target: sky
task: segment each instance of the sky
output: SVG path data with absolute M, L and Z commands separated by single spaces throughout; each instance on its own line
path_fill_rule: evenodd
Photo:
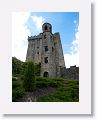
M 52 26 L 52 31 L 53 33 L 58 32 L 60 33 L 60 35 L 63 51 L 65 63 L 66 67 L 68 68 L 71 66 L 75 66 L 73 65 L 79 66 L 79 12 L 13 12 L 12 15 L 12 56 L 17 58 L 23 61 L 27 60 L 26 59 L 26 56 L 28 44 L 28 36 L 32 36 L 37 35 L 42 32 L 42 24 L 46 22 L 50 23 Z

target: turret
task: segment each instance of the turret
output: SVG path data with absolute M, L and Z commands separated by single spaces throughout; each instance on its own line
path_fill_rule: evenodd
M 52 27 L 50 23 L 44 23 L 42 26 L 43 33 L 44 32 L 51 32 L 52 34 Z

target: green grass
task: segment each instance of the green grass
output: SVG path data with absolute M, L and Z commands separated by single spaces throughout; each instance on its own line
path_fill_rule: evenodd
M 40 88 L 52 87 L 56 88 L 56 92 L 54 93 L 49 94 L 51 95 L 40 97 L 38 98 L 37 102 L 78 102 L 79 100 L 79 81 L 77 80 L 65 80 L 62 78 L 50 78 L 40 77 L 36 77 L 36 90 Z M 19 77 L 18 81 L 15 77 L 13 77 L 12 84 L 12 100 L 15 101 L 20 98 L 22 98 L 25 94 L 24 88 L 22 86 L 23 80 L 22 78 L 21 80 L 22 76 L 17 76 Z
M 52 78 L 38 77 L 36 76 L 40 76 L 40 74 L 41 70 L 40 72 L 41 65 L 39 64 L 35 64 L 35 74 L 36 82 L 35 80 L 36 87 L 35 85 L 36 89 L 36 90 L 41 88 L 52 87 L 56 88 L 56 92 L 52 94 L 52 92 L 50 95 L 41 97 L 37 100 L 40 102 L 78 102 L 79 100 L 79 81 L 75 80 L 72 80 L 60 78 Z M 23 86 L 23 82 L 25 79 L 25 75 L 24 77 L 25 72 L 27 69 L 27 62 L 23 62 L 14 57 L 12 59 L 12 77 L 13 75 L 12 82 L 12 101 L 16 101 L 17 99 L 22 98 L 25 94 L 25 92 Z
M 44 96 L 39 98 L 38 101 L 39 102 L 78 102 L 79 100 L 79 85 L 78 81 L 72 80 L 68 80 L 67 83 L 66 83 L 63 85 L 60 84 L 60 86 L 58 86 L 58 90 L 54 93 L 48 96 Z
M 36 87 L 38 88 L 51 87 L 57 87 L 61 85 L 62 86 L 64 80 L 61 78 L 50 78 L 40 77 L 36 77 Z

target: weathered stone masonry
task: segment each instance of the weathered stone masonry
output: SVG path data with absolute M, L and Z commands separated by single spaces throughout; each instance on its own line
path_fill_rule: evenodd
M 44 23 L 42 27 L 43 32 L 36 36 L 31 36 L 29 37 L 28 35 L 28 48 L 27 50 L 26 61 L 33 61 L 35 63 L 41 63 L 41 76 L 54 78 L 55 77 L 61 77 L 61 68 L 64 67 L 65 67 L 65 65 L 63 53 L 60 37 L 60 34 L 58 33 L 54 33 L 53 35 L 52 31 L 52 27 L 51 24 L 47 23 Z

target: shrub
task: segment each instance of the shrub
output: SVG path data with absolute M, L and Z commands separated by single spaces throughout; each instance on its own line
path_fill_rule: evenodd
M 12 81 L 12 89 L 16 88 L 17 87 L 21 86 L 21 84 L 17 81 Z
M 35 72 L 34 65 L 30 60 L 27 64 L 27 68 L 25 72 L 25 77 L 24 78 L 23 85 L 26 91 L 34 91 L 36 87 L 35 78 Z
M 24 74 L 23 76 L 22 74 L 20 77 L 21 80 L 24 80 L 25 78 Z
M 16 81 L 17 80 L 16 77 L 12 77 L 12 81 Z
M 41 77 L 37 77 L 36 80 L 36 84 L 37 88 L 41 88 L 50 86 L 51 87 L 58 87 L 63 85 L 63 79 L 59 78 L 51 78 Z
M 35 64 L 35 76 L 40 76 L 41 67 L 41 63 L 37 64 Z
M 23 63 L 23 62 L 14 57 L 12 57 L 12 74 L 20 74 L 21 70 L 21 66 Z
M 21 87 L 15 87 L 17 88 L 13 89 L 12 94 L 12 101 L 14 102 L 18 101 L 18 99 L 23 97 L 25 94 L 25 92 L 23 88 Z

